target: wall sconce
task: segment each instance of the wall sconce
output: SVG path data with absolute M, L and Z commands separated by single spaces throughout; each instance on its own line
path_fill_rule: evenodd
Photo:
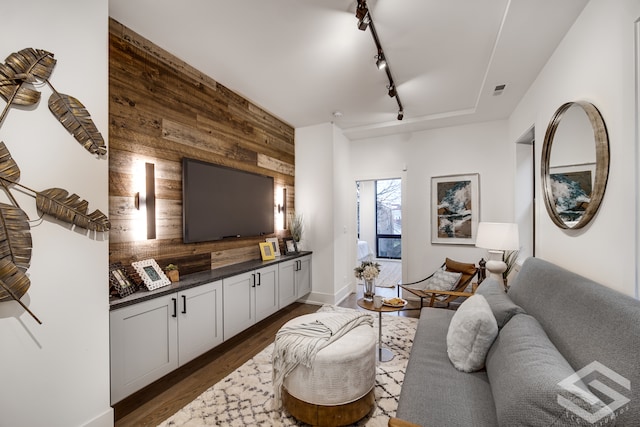
M 282 192 L 282 203 L 278 203 L 277 206 L 277 210 L 278 214 L 282 216 L 282 224 L 281 222 L 282 229 L 286 229 L 286 188 L 283 187 Z
M 147 234 L 147 239 L 156 239 L 156 211 L 155 207 L 156 203 L 155 190 L 155 167 L 153 163 L 145 163 L 145 197 L 141 196 L 140 192 L 137 192 L 134 197 L 135 208 L 139 210 L 142 203 L 144 204 L 146 212 Z

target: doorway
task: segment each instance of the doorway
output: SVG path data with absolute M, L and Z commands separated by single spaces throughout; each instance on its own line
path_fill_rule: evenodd
M 518 225 L 520 237 L 520 252 L 519 259 L 523 260 L 531 256 L 535 256 L 536 252 L 535 241 L 536 243 L 536 219 L 535 176 L 536 172 L 535 151 L 535 130 L 532 126 L 516 143 L 516 171 L 515 194 L 515 219 Z
M 381 265 L 381 270 L 376 285 L 382 287 L 392 287 L 402 279 L 402 178 L 386 178 L 384 179 L 362 180 L 356 182 L 357 243 L 357 258 L 358 263 L 365 259 L 373 259 Z

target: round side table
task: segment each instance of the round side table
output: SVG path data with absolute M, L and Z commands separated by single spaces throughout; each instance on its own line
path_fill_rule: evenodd
M 379 362 L 387 362 L 393 359 L 394 355 L 390 349 L 382 347 L 382 313 L 387 312 L 393 312 L 400 311 L 405 307 L 403 306 L 395 307 L 383 305 L 379 308 L 375 308 L 372 301 L 367 301 L 362 298 L 357 300 L 357 305 L 360 307 L 370 311 L 378 312 L 379 316 L 378 346 L 378 350 L 377 354 Z

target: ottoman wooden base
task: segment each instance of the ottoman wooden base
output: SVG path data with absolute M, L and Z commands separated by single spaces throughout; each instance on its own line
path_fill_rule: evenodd
M 283 405 L 292 416 L 301 421 L 314 426 L 342 426 L 354 423 L 368 414 L 375 405 L 375 400 L 374 389 L 358 400 L 346 404 L 331 406 L 327 406 L 308 403 L 290 395 L 283 386 L 282 393 L 282 399 Z

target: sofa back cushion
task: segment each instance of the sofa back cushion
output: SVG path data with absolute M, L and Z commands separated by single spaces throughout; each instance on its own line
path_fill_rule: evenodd
M 490 307 L 496 319 L 499 330 L 516 314 L 525 313 L 523 309 L 512 301 L 505 291 L 504 286 L 500 281 L 494 278 L 487 278 L 477 288 L 476 293 L 484 296 Z
M 637 395 L 640 384 L 640 367 L 638 353 L 640 346 L 640 301 L 632 298 L 546 261 L 535 258 L 527 258 L 515 279 L 511 283 L 508 294 L 513 301 L 538 320 L 551 341 L 576 371 L 584 369 L 591 374 L 586 382 L 597 380 L 604 383 L 625 398 L 632 398 L 618 410 L 618 425 L 630 425 L 640 419 L 640 399 L 630 397 Z M 633 388 L 633 393 L 627 386 L 628 382 Z M 598 369 L 599 363 L 607 369 Z
M 576 374 L 573 369 L 551 342 L 536 319 L 526 314 L 515 315 L 504 327 L 486 357 L 486 370 L 492 389 L 498 422 L 500 427 L 523 426 L 557 426 L 572 425 L 576 418 L 574 411 L 597 415 L 599 425 L 607 425 L 615 420 L 612 410 L 604 402 L 594 395 L 584 391 L 584 385 L 580 380 L 575 388 L 564 387 L 560 382 Z

